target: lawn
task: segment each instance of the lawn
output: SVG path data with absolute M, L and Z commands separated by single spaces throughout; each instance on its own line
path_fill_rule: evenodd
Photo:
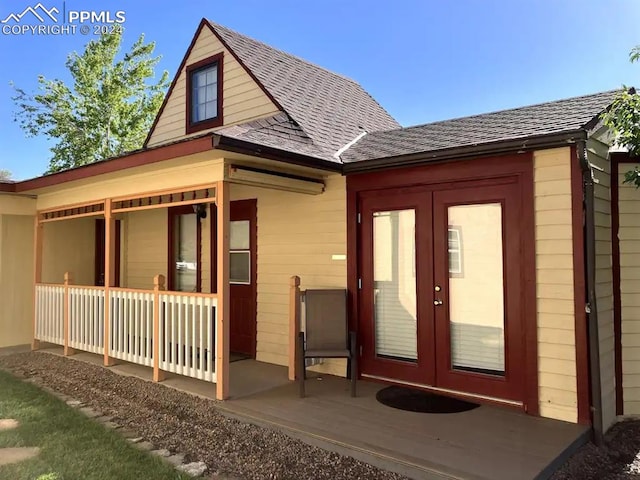
M 35 480 L 42 476 L 42 480 L 124 480 L 128 479 L 143 480 L 155 480 L 168 479 L 185 480 L 192 477 L 180 473 L 159 459 L 137 449 L 118 434 L 89 419 L 57 398 L 0 370 L 0 418 L 14 418 L 21 424 L 17 429 L 0 432 L 0 448 L 13 447 L 40 447 L 41 451 L 38 457 L 16 464 L 0 467 L 0 480 Z

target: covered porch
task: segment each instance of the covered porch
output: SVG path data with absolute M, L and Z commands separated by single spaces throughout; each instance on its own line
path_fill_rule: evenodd
M 208 178 L 217 177 L 216 181 L 196 185 L 196 176 L 183 179 L 190 186 L 147 191 L 132 183 L 135 193 L 53 207 L 47 205 L 67 196 L 60 194 L 41 203 L 47 208 L 38 209 L 35 222 L 35 304 L 33 349 L 45 342 L 61 346 L 67 356 L 81 351 L 101 355 L 105 366 L 125 361 L 152 369 L 154 381 L 162 381 L 169 373 L 206 381 L 218 400 L 230 397 L 229 364 L 238 351 L 250 358 L 287 367 L 293 363 L 294 353 L 289 351 L 289 316 L 290 274 L 314 272 L 305 278 L 311 286 L 346 286 L 346 263 L 344 259 L 344 180 L 338 175 L 325 175 L 321 170 L 267 163 L 270 170 L 256 170 L 247 159 L 214 159 L 207 171 Z M 325 229 L 327 224 L 338 225 L 311 244 L 312 228 Z M 337 263 L 331 255 L 337 247 L 342 254 Z M 238 208 L 248 205 L 254 209 L 249 216 Z M 81 194 L 96 196 L 86 184 Z M 96 183 L 96 192 L 105 191 L 103 183 Z M 337 241 L 325 244 L 328 237 L 338 237 Z M 248 332 L 235 347 L 233 341 Z

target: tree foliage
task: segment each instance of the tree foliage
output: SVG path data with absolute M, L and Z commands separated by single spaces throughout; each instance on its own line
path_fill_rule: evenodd
M 1 169 L 0 170 L 0 182 L 2 181 L 6 181 L 11 180 L 12 174 L 9 170 Z
M 640 156 L 640 95 L 632 88 L 626 88 L 617 95 L 608 111 L 603 114 L 603 121 L 605 125 L 611 129 L 616 138 L 618 144 L 626 147 L 631 155 L 636 156 Z M 637 167 L 635 169 L 625 173 L 625 178 L 624 183 L 628 183 L 635 184 L 636 187 L 640 187 L 640 172 Z M 640 44 L 632 49 L 629 56 L 632 63 L 640 61 Z
M 154 70 L 161 57 L 152 57 L 156 43 L 145 43 L 142 34 L 128 52 L 118 59 L 122 41 L 122 32 L 112 34 L 103 35 L 87 44 L 83 53 L 73 52 L 67 56 L 66 66 L 72 77 L 72 86 L 58 79 L 50 80 L 41 75 L 38 78 L 38 92 L 32 95 L 14 86 L 16 94 L 13 98 L 17 108 L 13 118 L 30 137 L 42 135 L 54 141 L 48 172 L 54 172 L 98 161 L 140 148 L 162 102 L 168 83 L 168 72 L 164 72 L 155 83 L 147 81 L 154 79 Z

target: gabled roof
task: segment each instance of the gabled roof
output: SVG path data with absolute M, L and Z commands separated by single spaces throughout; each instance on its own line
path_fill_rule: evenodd
M 310 137 L 325 159 L 334 159 L 333 154 L 364 131 L 371 132 L 401 127 L 357 82 L 233 31 L 223 26 L 209 21 L 209 25 L 212 29 L 255 77 L 275 101 L 301 128 Z
M 371 132 L 399 128 L 400 126 L 357 82 L 332 72 L 215 23 L 203 19 L 168 92 L 168 97 L 185 64 L 190 51 L 203 27 L 208 27 L 247 71 L 279 109 L 287 115 L 291 124 L 297 126 L 311 142 L 312 147 L 306 145 L 301 151 L 299 143 L 290 144 L 293 153 L 309 155 L 338 163 L 341 161 L 333 156 L 337 151 L 364 131 Z M 157 118 L 163 113 L 163 104 Z
M 350 163 L 422 153 L 426 154 L 464 147 L 472 147 L 510 141 L 561 134 L 590 129 L 593 122 L 597 122 L 600 114 L 610 106 L 618 90 L 605 92 L 490 113 L 368 134 L 340 156 L 344 163 Z

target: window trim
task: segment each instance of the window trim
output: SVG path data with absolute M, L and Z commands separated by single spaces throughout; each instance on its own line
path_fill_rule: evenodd
M 167 277 L 167 287 L 169 291 L 176 291 L 175 278 L 175 263 L 174 236 L 177 218 L 181 215 L 191 214 L 196 215 L 196 256 L 197 260 L 196 265 L 196 293 L 200 293 L 202 289 L 202 229 L 201 220 L 194 211 L 192 205 L 186 205 L 182 206 L 168 207 L 168 254 Z
M 189 134 L 223 125 L 223 54 L 222 52 L 194 63 L 186 67 L 186 126 L 185 124 L 186 133 Z M 196 122 L 191 122 L 192 114 L 192 75 L 197 71 L 214 65 L 217 65 L 217 117 Z

